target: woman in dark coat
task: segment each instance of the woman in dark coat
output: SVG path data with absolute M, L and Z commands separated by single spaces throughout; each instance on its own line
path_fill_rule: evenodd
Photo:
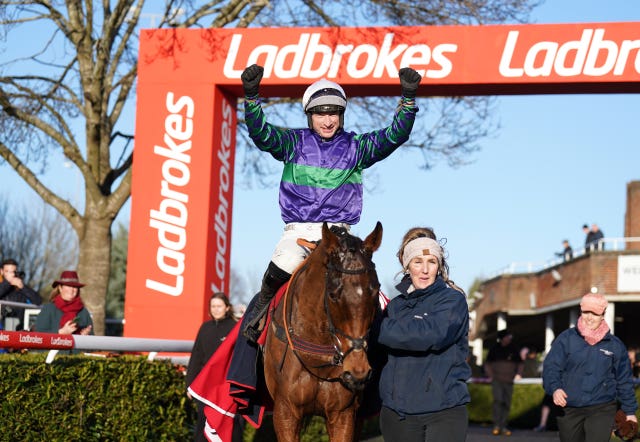
M 48 333 L 67 334 L 77 334 L 86 335 L 93 334 L 93 324 L 91 316 L 81 300 L 80 294 L 80 290 L 85 284 L 81 283 L 75 271 L 63 271 L 59 279 L 53 282 L 52 286 L 54 290 L 51 295 L 50 302 L 44 305 L 41 310 L 36 319 L 35 326 L 35 331 Z
M 186 376 L 186 383 L 187 387 L 191 384 L 201 370 L 235 325 L 237 321 L 233 318 L 231 305 L 227 295 L 221 292 L 217 292 L 211 296 L 209 306 L 209 312 L 212 319 L 207 321 L 202 324 L 197 334 L 188 364 Z M 198 400 L 198 418 L 194 435 L 194 441 L 206 441 L 204 434 L 205 419 L 204 410 L 204 404 Z M 186 394 L 191 398 L 190 393 Z
M 406 233 L 398 254 L 405 276 L 397 287 L 400 293 L 388 305 L 380 326 L 378 342 L 386 347 L 388 359 L 382 371 L 379 387 L 382 404 L 380 415 L 380 425 L 384 439 L 411 442 L 435 441 L 440 442 L 463 442 L 466 438 L 468 419 L 466 405 L 471 399 L 465 382 L 472 374 L 466 360 L 468 353 L 468 307 L 464 293 L 449 278 L 443 249 L 431 230 L 426 228 L 415 228 Z

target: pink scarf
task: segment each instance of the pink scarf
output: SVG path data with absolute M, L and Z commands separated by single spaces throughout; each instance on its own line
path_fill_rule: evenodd
M 578 330 L 583 337 L 589 345 L 594 345 L 601 341 L 610 329 L 605 320 L 603 320 L 598 327 L 594 331 L 586 326 L 581 316 L 580 318 L 579 316 L 577 326 Z

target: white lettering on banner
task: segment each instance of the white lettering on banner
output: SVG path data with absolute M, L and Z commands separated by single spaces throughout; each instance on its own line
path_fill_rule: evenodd
M 221 285 L 217 285 L 214 281 L 211 285 L 212 292 L 226 292 L 224 284 L 225 278 L 227 274 L 228 264 L 226 258 L 228 247 L 230 198 L 229 194 L 231 187 L 231 145 L 233 138 L 233 108 L 226 99 L 222 99 L 222 121 L 220 129 L 221 133 L 221 142 L 216 156 L 220 160 L 218 202 L 214 217 L 214 227 L 216 240 L 215 244 L 216 248 L 215 259 L 215 274 Z
M 10 340 L 9 336 L 1 332 L 0 333 L 0 341 L 3 341 L 8 342 Z
M 188 210 L 186 204 L 189 198 L 181 189 L 190 182 L 190 170 L 189 166 L 191 158 L 189 152 L 192 146 L 194 103 L 192 97 L 182 96 L 175 102 L 173 93 L 168 91 L 165 103 L 169 113 L 165 119 L 164 146 L 154 146 L 154 153 L 165 158 L 161 168 L 162 179 L 160 185 L 160 194 L 162 198 L 158 210 L 150 210 L 149 226 L 157 231 L 158 245 L 156 253 L 156 263 L 159 270 L 168 277 L 162 282 L 146 278 L 146 288 L 172 296 L 181 296 L 184 286 L 185 256 L 183 250 L 187 243 L 187 232 Z
M 24 335 L 22 334 L 20 335 L 19 336 L 19 342 L 22 343 L 27 343 L 42 344 L 43 342 L 43 338 L 39 336 Z
M 72 339 L 56 337 L 57 338 L 52 338 L 50 342 L 51 345 L 61 346 L 72 347 L 74 342 Z
M 393 45 L 394 33 L 386 34 L 380 47 L 368 43 L 358 45 L 337 43 L 334 47 L 319 43 L 321 33 L 301 33 L 297 43 L 280 47 L 267 44 L 259 45 L 252 49 L 246 61 L 237 59 L 243 38 L 242 34 L 233 34 L 224 67 L 224 75 L 228 78 L 240 78 L 243 68 L 257 62 L 263 65 L 265 79 L 273 75 L 281 79 L 301 77 L 314 79 L 322 77 L 335 78 L 343 64 L 350 78 L 361 79 L 366 77 L 379 78 L 385 73 L 390 77 L 397 77 L 399 68 L 409 66 L 413 67 L 419 73 L 427 78 L 444 78 L 451 73 L 453 65 L 446 54 L 458 52 L 458 45 L 450 43 L 444 43 L 431 47 L 423 43 L 413 45 L 403 44 Z
M 600 77 L 611 73 L 616 76 L 623 76 L 628 63 L 632 58 L 635 50 L 635 59 L 631 64 L 636 73 L 640 73 L 640 40 L 624 40 L 619 44 L 614 41 L 604 39 L 605 29 L 584 29 L 581 38 L 563 43 L 548 41 L 537 42 L 528 49 L 521 65 L 514 65 L 513 56 L 517 46 L 520 31 L 509 31 L 500 62 L 499 71 L 504 77 L 547 77 L 554 74 L 564 77 L 570 77 L 583 75 L 593 77 Z

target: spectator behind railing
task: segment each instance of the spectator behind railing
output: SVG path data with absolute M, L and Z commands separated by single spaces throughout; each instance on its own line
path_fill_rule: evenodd
M 23 283 L 24 273 L 18 270 L 18 263 L 13 259 L 5 259 L 2 263 L 1 273 L 2 279 L 0 283 L 0 300 L 10 301 L 29 304 L 39 305 L 43 302 L 41 296 L 34 290 Z M 24 329 L 23 319 L 24 315 L 24 308 L 4 304 L 0 310 L 2 322 L 2 328 L 8 330 L 20 330 Z
M 586 235 L 585 240 L 585 251 L 587 254 L 593 251 L 603 251 L 605 247 L 604 246 L 604 234 L 597 224 L 593 223 L 590 229 L 586 223 L 582 227 L 583 231 Z
M 591 227 L 592 237 L 592 241 L 591 245 L 593 250 L 598 251 L 604 251 L 605 247 L 605 242 L 601 240 L 604 239 L 604 234 L 597 224 L 593 223 Z
M 35 331 L 48 333 L 69 334 L 79 334 L 84 335 L 93 334 L 93 324 L 91 316 L 81 300 L 80 293 L 80 288 L 86 285 L 79 281 L 76 271 L 63 271 L 59 279 L 52 284 L 53 290 L 49 303 L 45 304 L 38 315 L 35 325 Z
M 573 250 L 569 243 L 569 241 L 565 239 L 562 243 L 563 245 L 563 251 L 561 252 L 556 252 L 555 255 L 562 258 L 564 262 L 569 261 L 573 258 Z
M 561 264 L 563 261 L 557 258 L 553 258 L 543 262 L 514 262 L 488 274 L 485 278 L 485 280 L 491 279 L 498 276 L 507 274 L 512 275 L 538 272 Z M 640 237 L 603 237 L 597 241 L 598 245 L 597 251 L 605 251 L 605 242 L 607 245 L 607 251 L 612 252 L 624 250 L 640 250 Z M 573 260 L 584 256 L 589 255 L 589 251 L 581 247 L 573 251 Z M 592 251 L 596 250 L 594 243 Z

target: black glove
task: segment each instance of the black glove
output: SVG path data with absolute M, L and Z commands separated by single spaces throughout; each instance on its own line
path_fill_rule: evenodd
M 418 72 L 411 68 L 406 67 L 399 70 L 399 76 L 401 84 L 402 92 L 402 96 L 409 98 L 415 98 L 418 87 L 420 82 L 422 78 Z
M 264 67 L 254 64 L 245 69 L 241 75 L 241 77 L 246 98 L 247 97 L 254 97 L 258 96 L 259 86 L 261 80 L 263 76 L 264 71 Z

